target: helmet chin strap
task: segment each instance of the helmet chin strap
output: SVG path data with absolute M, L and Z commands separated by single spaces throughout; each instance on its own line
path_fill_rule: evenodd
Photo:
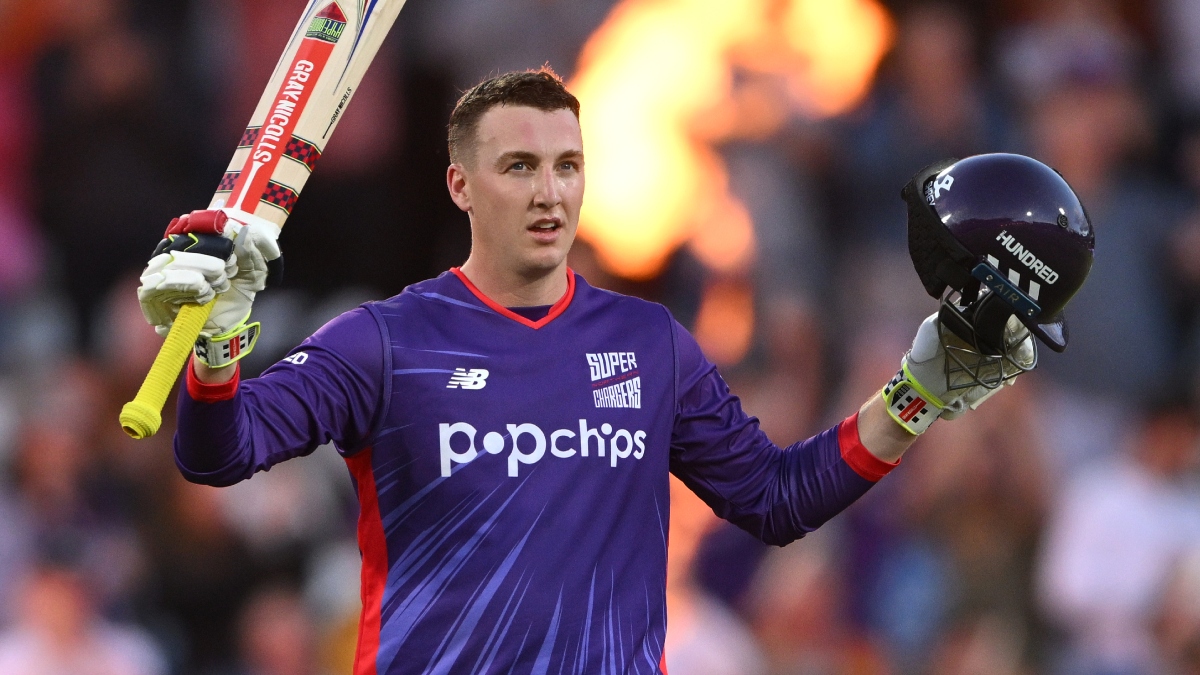
M 1037 350 L 1032 341 L 1028 343 L 1033 350 L 1033 355 L 1017 353 L 1030 333 L 1014 316 L 1013 307 L 984 287 L 977 299 L 963 307 L 958 304 L 964 300 L 957 291 L 949 290 L 942 297 L 938 325 L 940 341 L 948 356 L 946 363 L 947 390 L 952 390 L 980 386 L 989 389 L 999 388 L 1006 381 L 1033 369 L 1037 363 Z

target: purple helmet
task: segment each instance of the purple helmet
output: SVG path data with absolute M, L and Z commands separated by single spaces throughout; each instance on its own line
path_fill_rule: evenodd
M 1069 338 L 1062 310 L 1084 282 L 1093 263 L 1094 231 L 1080 200 L 1060 174 L 1038 161 L 1022 155 L 997 153 L 935 163 L 919 172 L 901 192 L 908 206 L 909 249 L 916 271 L 929 295 L 943 299 L 948 287 L 959 294 L 958 303 L 944 302 L 941 319 L 949 329 L 985 354 L 1004 352 L 1002 336 L 1008 319 L 1014 316 L 1045 344 L 1058 353 L 1065 349 Z

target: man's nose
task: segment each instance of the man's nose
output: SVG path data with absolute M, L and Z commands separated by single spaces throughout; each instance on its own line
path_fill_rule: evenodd
M 551 208 L 561 203 L 561 187 L 560 182 L 551 166 L 543 166 L 537 172 L 534 187 L 534 204 L 541 208 Z

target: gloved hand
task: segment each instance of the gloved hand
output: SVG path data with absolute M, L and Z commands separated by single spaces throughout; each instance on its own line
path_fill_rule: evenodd
M 247 324 L 255 294 L 282 275 L 282 259 L 276 240 L 280 229 L 272 223 L 245 213 L 211 210 L 193 212 L 172 221 L 142 276 L 138 293 L 144 315 L 160 335 L 168 334 L 182 303 L 207 303 L 216 295 L 217 299 L 196 345 L 196 356 L 212 367 L 229 366 L 250 352 L 258 335 L 259 323 Z
M 938 418 L 955 419 L 970 409 L 975 409 L 1002 388 L 1012 383 L 1020 373 L 1029 371 L 1036 365 L 1037 353 L 1031 334 L 1015 317 L 1010 318 L 1004 332 L 1005 353 L 998 356 L 981 355 L 952 332 L 940 326 L 937 312 L 923 321 L 914 340 L 912 349 L 903 358 L 900 371 L 881 391 L 887 410 L 894 420 L 914 435 L 922 433 Z

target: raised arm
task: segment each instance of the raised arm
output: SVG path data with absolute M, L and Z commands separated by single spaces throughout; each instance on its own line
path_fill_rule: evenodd
M 192 482 L 221 486 L 235 483 L 287 459 L 311 453 L 317 447 L 332 440 L 343 454 L 353 454 L 367 445 L 389 395 L 383 326 L 365 306 L 334 319 L 259 377 L 240 383 L 236 371 L 223 381 L 205 383 L 197 376 L 195 364 L 190 364 L 185 386 L 180 393 L 175 449 L 176 462 L 183 475 Z M 214 372 L 234 371 L 236 366 Z
M 823 432 L 783 449 L 771 442 L 760 428 L 757 419 L 744 413 L 738 400 L 686 330 L 674 322 L 677 370 L 677 407 L 672 442 L 671 471 L 721 516 L 768 543 L 784 545 L 812 531 L 852 503 L 895 466 L 871 454 L 862 444 L 858 414 Z
M 922 324 L 912 349 L 903 359 L 900 371 L 879 395 L 873 396 L 859 411 L 828 430 L 782 449 L 770 441 L 759 427 L 757 419 L 746 414 L 713 365 L 706 360 L 692 336 L 673 321 L 676 352 L 677 404 L 672 443 L 671 470 L 717 513 L 768 543 L 783 545 L 807 534 L 846 508 L 897 465 L 902 454 L 936 418 L 957 416 L 982 402 L 996 390 L 972 386 L 950 389 L 945 376 L 946 354 L 939 338 L 935 314 Z

